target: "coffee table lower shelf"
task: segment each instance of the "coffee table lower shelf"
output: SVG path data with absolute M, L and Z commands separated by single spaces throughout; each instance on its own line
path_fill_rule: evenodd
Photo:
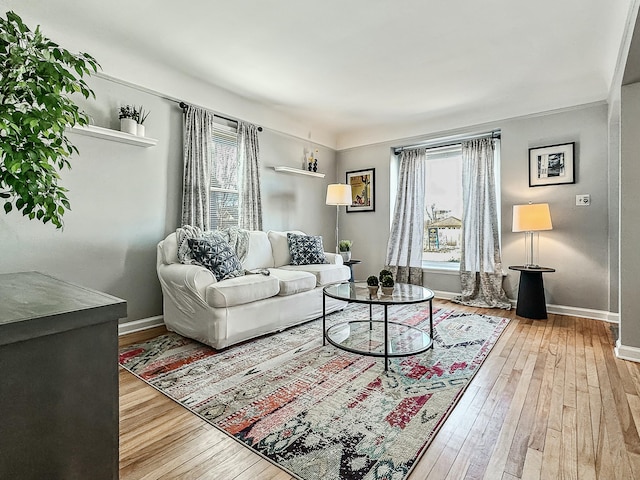
M 433 347 L 433 313 L 432 300 L 434 295 L 432 291 L 423 287 L 403 284 L 397 284 L 393 296 L 370 295 L 365 287 L 351 283 L 325 287 L 323 291 L 323 346 L 328 342 L 338 348 L 349 352 L 366 356 L 380 357 L 385 359 L 385 371 L 389 370 L 389 358 L 402 357 L 420 354 Z M 325 300 L 327 296 L 351 302 L 369 304 L 369 319 L 347 321 L 336 324 L 326 329 L 326 304 Z M 430 327 L 428 332 L 412 326 L 389 320 L 388 313 L 388 306 L 414 303 L 428 302 L 429 306 Z M 384 307 L 384 320 L 373 319 L 373 305 L 380 305 Z
M 392 321 L 370 320 L 356 320 L 341 323 L 331 326 L 326 330 L 325 335 L 328 342 L 338 348 L 356 354 L 385 358 L 385 370 L 388 370 L 388 358 L 403 357 L 422 353 L 433 347 L 433 341 L 429 334 L 415 327 Z M 387 349 L 383 348 L 386 343 Z

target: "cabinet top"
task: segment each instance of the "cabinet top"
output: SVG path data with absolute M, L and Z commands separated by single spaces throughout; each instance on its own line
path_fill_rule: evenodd
M 39 335 L 27 331 L 33 327 L 50 334 L 105 321 L 110 318 L 122 318 L 126 316 L 126 301 L 98 291 L 72 284 L 38 272 L 0 273 L 0 344 L 10 343 L 11 334 L 17 334 L 18 340 Z M 91 310 L 91 315 L 86 314 Z

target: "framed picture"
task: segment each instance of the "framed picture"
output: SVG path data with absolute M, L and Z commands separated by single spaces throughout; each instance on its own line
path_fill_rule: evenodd
M 347 213 L 362 212 L 370 212 L 375 211 L 375 168 L 370 169 L 346 172 L 346 183 L 351 186 L 352 196 L 352 203 L 346 207 Z
M 570 184 L 575 183 L 575 159 L 574 154 L 575 146 L 575 142 L 564 144 L 532 148 L 529 149 L 529 186 L 532 187 L 549 185 Z

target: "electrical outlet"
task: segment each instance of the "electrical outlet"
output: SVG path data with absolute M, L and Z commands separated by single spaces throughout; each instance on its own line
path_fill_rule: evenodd
M 576 195 L 576 206 L 589 206 L 590 204 L 590 194 L 578 194 L 580 195 Z

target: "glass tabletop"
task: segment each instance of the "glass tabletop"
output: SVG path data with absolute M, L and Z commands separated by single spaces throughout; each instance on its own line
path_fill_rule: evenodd
M 326 332 L 327 338 L 332 344 L 344 350 L 359 354 L 381 357 L 385 356 L 384 340 L 385 336 L 385 323 L 381 321 L 358 320 L 333 325 Z M 411 326 L 389 321 L 388 325 L 387 346 L 386 357 L 397 357 L 411 355 L 426 351 L 433 343 L 428 333 Z
M 380 290 L 375 294 L 370 294 L 366 283 L 362 282 L 351 283 L 351 282 L 331 285 L 324 288 L 324 293 L 330 297 L 351 302 L 373 304 L 403 304 L 424 302 L 434 298 L 434 292 L 427 288 L 416 285 L 400 283 L 396 283 L 392 295 L 384 295 Z

